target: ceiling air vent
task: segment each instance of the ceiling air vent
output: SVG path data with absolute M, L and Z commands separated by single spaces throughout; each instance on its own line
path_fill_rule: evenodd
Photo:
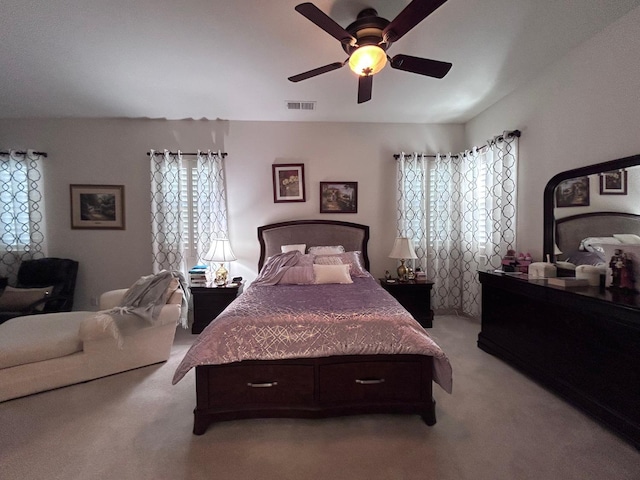
M 316 106 L 316 101 L 287 101 L 286 104 L 288 110 L 315 110 Z

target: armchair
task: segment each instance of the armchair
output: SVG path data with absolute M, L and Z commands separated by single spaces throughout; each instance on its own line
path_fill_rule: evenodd
M 0 297 L 0 324 L 9 319 L 19 316 L 41 313 L 63 312 L 72 310 L 78 267 L 78 262 L 74 260 L 50 257 L 39 259 L 25 260 L 20 264 L 15 287 L 7 285 Z

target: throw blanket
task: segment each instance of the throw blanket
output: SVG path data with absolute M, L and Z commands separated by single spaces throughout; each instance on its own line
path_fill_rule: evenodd
M 173 293 L 178 288 L 182 288 L 183 294 L 181 324 L 185 326 L 187 309 L 186 300 L 186 283 L 182 274 L 176 271 L 171 272 L 164 270 L 159 273 L 141 277 L 125 293 L 119 306 L 109 310 L 97 312 L 97 319 L 105 331 L 109 331 L 118 342 L 118 346 L 122 347 L 122 337 L 118 328 L 116 319 L 132 315 L 140 318 L 151 324 L 156 322 L 162 308 Z M 169 288 L 177 281 L 178 285 L 174 288 Z
M 340 355 L 397 354 L 413 354 L 428 355 L 434 357 L 434 380 L 449 394 L 452 388 L 452 370 L 447 356 L 428 334 L 394 298 L 380 286 L 372 276 L 354 278 L 352 284 L 288 285 L 266 286 L 253 284 L 204 329 L 195 341 L 176 370 L 173 379 L 174 385 L 194 366 L 225 364 L 247 360 L 273 360 L 289 358 L 304 358 Z

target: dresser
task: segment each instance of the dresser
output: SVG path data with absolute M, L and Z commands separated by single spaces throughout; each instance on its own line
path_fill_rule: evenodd
M 529 280 L 526 275 L 517 276 L 491 272 L 479 272 L 482 289 L 482 325 L 478 340 L 479 348 L 498 357 L 522 371 L 606 425 L 640 449 L 640 295 L 614 292 L 596 287 L 563 288 L 548 285 L 545 279 Z

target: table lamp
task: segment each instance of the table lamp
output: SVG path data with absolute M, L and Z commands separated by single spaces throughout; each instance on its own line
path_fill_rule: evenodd
M 232 250 L 229 240 L 225 238 L 217 238 L 212 241 L 209 251 L 203 256 L 204 260 L 216 262 L 220 262 L 220 267 L 215 272 L 215 284 L 219 286 L 224 286 L 227 282 L 228 272 L 224 265 L 225 262 L 235 261 L 237 259 Z
M 410 239 L 405 237 L 396 237 L 392 250 L 389 255 L 389 258 L 399 259 L 401 263 L 397 270 L 398 278 L 405 281 L 408 271 L 404 263 L 406 259 L 415 259 L 417 257 Z

